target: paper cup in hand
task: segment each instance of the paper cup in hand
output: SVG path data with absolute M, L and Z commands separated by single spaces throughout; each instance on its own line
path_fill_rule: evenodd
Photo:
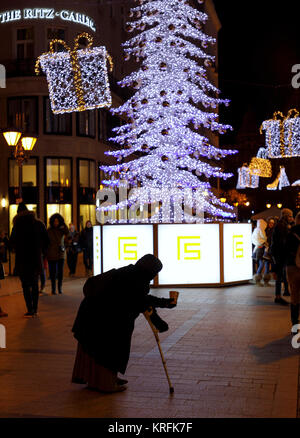
M 176 303 L 177 305 L 178 295 L 179 297 L 179 292 L 175 291 L 170 291 L 169 294 L 170 299 L 173 299 L 175 305 Z

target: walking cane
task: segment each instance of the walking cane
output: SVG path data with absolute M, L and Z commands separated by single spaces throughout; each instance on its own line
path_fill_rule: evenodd
M 168 381 L 170 394 L 173 394 L 174 392 L 174 388 L 171 383 L 168 373 L 167 367 L 166 366 L 166 362 L 164 358 L 162 350 L 160 344 L 159 336 L 158 335 L 158 331 L 151 321 L 150 317 L 153 312 L 153 308 L 152 307 L 148 310 L 147 310 L 143 313 L 151 328 L 154 334 L 159 350 L 162 361 L 166 375 Z

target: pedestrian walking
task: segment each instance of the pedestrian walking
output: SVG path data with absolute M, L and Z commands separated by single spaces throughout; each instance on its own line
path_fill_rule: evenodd
M 294 221 L 293 216 L 293 212 L 289 209 L 282 209 L 281 213 L 281 217 L 274 229 L 272 236 L 272 241 L 270 251 L 274 263 L 273 268 L 274 273 L 276 278 L 275 287 L 275 303 L 283 305 L 288 305 L 288 302 L 281 297 L 282 282 L 284 285 L 284 296 L 290 296 L 289 290 L 288 283 L 286 275 L 286 256 L 285 252 L 286 242 L 287 237 L 290 230 Z
M 262 277 L 262 271 L 266 264 L 263 257 L 268 246 L 267 240 L 267 236 L 265 231 L 267 227 L 267 222 L 262 219 L 258 219 L 257 225 L 252 234 L 252 243 L 254 246 L 253 257 L 257 264 L 257 268 L 256 273 L 254 276 L 254 280 L 257 285 L 262 285 L 261 281 Z
M 296 258 L 298 249 L 300 252 L 300 213 L 297 213 L 295 220 L 295 226 L 291 228 L 290 232 L 287 237 L 286 244 L 286 264 L 287 278 L 289 286 L 291 298 L 290 310 L 292 327 L 291 332 L 293 335 L 297 333 L 297 329 L 292 329 L 295 325 L 299 324 L 300 295 L 300 265 L 297 266 L 297 262 Z
M 58 285 L 58 293 L 62 294 L 63 271 L 64 267 L 64 263 L 66 255 L 65 246 L 65 236 L 67 236 L 69 231 L 65 223 L 63 217 L 59 213 L 55 213 L 49 218 L 50 226 L 47 231 L 48 233 L 50 243 L 47 252 L 47 258 L 51 283 L 51 292 L 54 296 L 56 293 L 56 278 Z
M 143 257 L 135 264 L 112 270 L 97 276 L 89 278 L 84 285 L 83 291 L 85 296 L 78 311 L 72 330 L 78 342 L 77 353 L 73 370 L 72 383 L 87 384 L 91 388 L 106 392 L 116 392 L 125 390 L 127 381 L 118 377 L 118 372 L 124 374 L 129 360 L 131 339 L 134 328 L 134 323 L 139 314 L 145 312 L 150 306 L 157 307 L 174 308 L 176 304 L 173 299 L 157 298 L 149 294 L 151 281 L 163 267 L 160 260 L 150 254 Z M 159 331 L 166 331 L 168 326 L 155 311 L 152 321 Z
M 14 219 L 12 232 L 9 241 L 9 245 L 16 253 L 15 265 L 17 274 L 18 274 L 22 284 L 24 298 L 27 307 L 27 311 L 24 316 L 29 317 L 37 315 L 39 294 L 38 279 L 42 269 L 42 256 L 48 248 L 49 240 L 45 226 L 42 221 L 36 219 L 34 212 L 28 210 L 25 204 L 22 202 L 18 205 L 17 215 Z
M 46 255 L 43 255 L 42 260 L 42 270 L 40 274 L 40 295 L 43 295 L 45 290 L 46 280 L 46 271 L 48 264 L 47 265 L 47 260 Z
M 275 220 L 272 216 L 267 219 L 267 227 L 265 231 L 266 232 L 267 240 L 267 245 L 265 249 L 263 257 L 264 261 L 264 271 L 263 278 L 265 287 L 266 286 L 268 286 L 271 279 L 271 275 L 270 273 L 272 269 L 272 257 L 270 253 L 270 249 L 272 241 L 272 237 L 275 225 Z
M 69 228 L 69 232 L 65 239 L 66 241 L 67 262 L 69 269 L 69 275 L 71 276 L 75 276 L 78 254 L 80 250 L 79 240 L 80 236 L 80 235 L 76 230 L 74 225 L 70 223 Z
M 5 276 L 4 269 L 2 264 L 0 260 L 0 280 L 4 280 Z M 0 317 L 7 317 L 8 315 L 7 313 L 2 310 L 1 305 L 0 308 Z M 0 283 L 0 289 L 1 287 L 1 281 Z
M 88 220 L 84 229 L 81 233 L 80 238 L 80 245 L 83 251 L 83 258 L 87 276 L 91 276 L 92 275 L 93 263 L 93 229 L 91 221 Z
M 8 238 L 5 232 L 3 231 L 4 230 L 0 231 L 0 259 L 2 263 L 6 263 L 8 259 L 7 258 L 8 242 Z

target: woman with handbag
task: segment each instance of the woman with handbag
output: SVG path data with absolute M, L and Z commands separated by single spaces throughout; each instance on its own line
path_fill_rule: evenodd
M 80 235 L 79 234 L 76 230 L 74 225 L 70 223 L 69 228 L 69 232 L 66 238 L 67 263 L 69 268 L 69 275 L 72 277 L 76 276 L 75 275 L 77 263 L 78 253 L 80 251 L 79 240 Z
M 56 294 L 56 277 L 58 281 L 58 291 L 60 295 L 62 293 L 62 289 L 63 273 L 65 257 L 66 257 L 65 244 L 64 240 L 69 231 L 64 221 L 63 217 L 60 214 L 56 213 L 49 218 L 50 226 L 47 231 L 49 236 L 50 244 L 47 251 L 47 257 L 49 269 L 50 278 L 51 282 L 52 294 Z
M 264 258 L 265 249 L 268 248 L 267 237 L 266 232 L 267 224 L 265 220 L 261 219 L 257 220 L 257 225 L 252 234 L 252 243 L 254 246 L 253 256 L 254 260 L 258 263 L 258 267 L 255 275 L 254 276 L 254 280 L 257 285 L 261 285 L 262 273 L 264 266 L 265 262 Z

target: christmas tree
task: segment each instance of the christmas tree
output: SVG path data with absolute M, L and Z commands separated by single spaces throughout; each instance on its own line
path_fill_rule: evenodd
M 111 207 L 103 207 L 103 210 L 122 209 L 138 204 L 162 203 L 170 199 L 173 210 L 171 221 L 175 222 L 182 212 L 181 220 L 191 221 L 195 210 L 205 213 L 212 217 L 234 217 L 231 206 L 220 202 L 211 189 L 208 179 L 214 177 L 225 179 L 231 177 L 232 173 L 224 173 L 220 167 L 215 167 L 210 163 L 237 152 L 232 150 L 223 150 L 211 144 L 208 137 L 204 135 L 205 130 L 220 134 L 225 133 L 231 126 L 219 123 L 216 109 L 219 104 L 229 105 L 229 101 L 218 98 L 220 92 L 207 78 L 206 69 L 214 63 L 214 57 L 206 53 L 204 49 L 210 44 L 215 43 L 215 39 L 205 34 L 202 29 L 209 16 L 190 6 L 189 1 L 179 0 L 139 0 L 139 5 L 131 10 L 132 21 L 127 24 L 127 32 L 139 31 L 138 34 L 124 44 L 125 59 L 135 58 L 140 64 L 139 70 L 124 78 L 119 84 L 124 87 L 130 87 L 137 90 L 133 96 L 117 109 L 111 109 L 113 113 L 126 118 L 126 124 L 115 129 L 116 135 L 112 140 L 122 148 L 106 153 L 117 159 L 117 165 L 100 167 L 109 174 L 117 172 L 120 180 L 126 181 L 132 186 L 138 182 L 139 187 L 131 192 L 129 199 Z M 152 217 L 153 222 L 165 221 L 161 213 L 157 211 Z M 102 183 L 111 186 L 119 184 L 118 180 L 107 180 Z M 181 211 L 183 202 L 186 211 Z

